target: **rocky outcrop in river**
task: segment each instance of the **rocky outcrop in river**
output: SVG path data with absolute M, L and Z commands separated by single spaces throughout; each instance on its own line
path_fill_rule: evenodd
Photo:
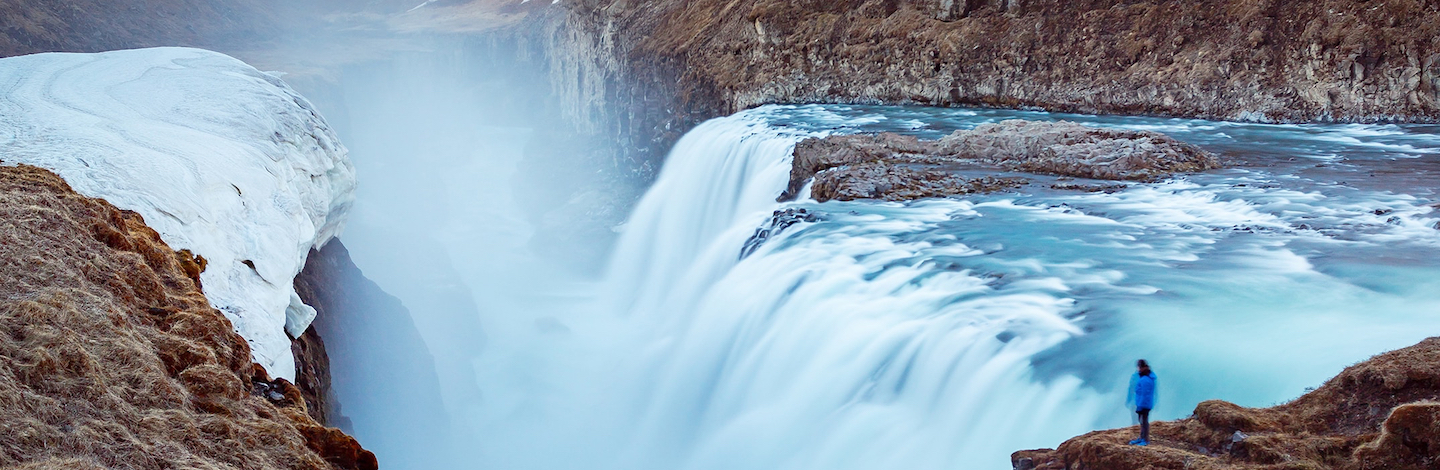
M 934 142 L 891 133 L 834 136 L 804 140 L 795 147 L 790 182 L 780 200 L 794 199 L 807 181 L 814 179 L 810 197 L 822 202 L 827 200 L 879 199 L 896 201 L 998 191 L 1013 188 L 1025 182 L 1024 178 L 991 176 L 982 173 L 1019 172 L 1102 180 L 1149 181 L 1179 173 L 1203 171 L 1221 167 L 1220 159 L 1209 152 L 1155 132 L 1087 127 L 1069 122 L 1040 122 L 1010 120 L 955 132 Z
M 103 200 L 82 197 L 52 172 L 29 166 L 0 166 L 0 332 L 0 403 L 0 466 L 8 468 L 237 468 L 376 469 L 375 457 L 338 429 L 324 427 L 307 413 L 309 406 L 299 389 L 284 379 L 271 380 L 262 367 L 252 363 L 248 343 L 236 333 L 230 321 L 210 304 L 200 289 L 204 259 L 171 249 L 137 213 L 119 210 Z
M 1291 402 L 1271 408 L 1246 408 L 1218 400 L 1201 402 L 1189 419 L 1152 423 L 1150 446 L 1142 447 L 1125 444 L 1139 433 L 1135 428 L 1097 431 L 1067 441 L 1057 448 L 1016 452 L 1011 459 L 1016 470 L 1242 469 L 1321 468 L 1356 470 L 1385 469 L 1389 470 L 1432 469 L 1440 464 L 1440 357 L 1440 338 L 1430 338 L 1416 345 L 1380 355 L 1350 367 L 1320 387 Z

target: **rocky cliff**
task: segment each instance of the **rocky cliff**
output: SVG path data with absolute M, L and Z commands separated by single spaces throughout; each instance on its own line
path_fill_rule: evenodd
M 1058 448 L 1016 452 L 1011 459 L 1016 469 L 1072 470 L 1093 469 L 1321 469 L 1432 469 L 1440 465 L 1440 367 L 1440 338 L 1430 338 L 1416 345 L 1380 355 L 1350 367 L 1320 387 L 1291 402 L 1271 408 L 1253 409 L 1215 400 L 1199 403 L 1191 417 L 1177 421 L 1152 423 L 1150 447 L 1126 445 L 1138 434 L 1137 428 L 1097 431 L 1067 441 Z
M 522 119 L 544 132 L 521 172 L 529 177 L 580 171 L 604 183 L 538 191 L 536 212 L 557 219 L 580 217 L 618 221 L 635 190 L 612 196 L 602 189 L 648 184 L 674 140 L 700 121 L 766 103 L 813 102 L 1018 107 L 1093 113 L 1145 114 L 1268 121 L 1434 121 L 1440 118 L 1440 5 L 1431 0 L 1373 2 L 1274 0 L 1149 1 L 965 0 L 745 0 L 570 0 L 552 3 L 511 0 L 452 0 L 433 2 L 317 2 L 303 9 L 264 9 L 246 0 L 191 3 L 175 0 L 142 9 L 111 11 L 102 6 L 6 5 L 36 27 L 11 28 L 4 40 L 25 46 L 0 49 L 0 53 L 128 47 L 164 42 L 207 45 L 208 38 L 230 38 L 215 46 L 293 73 L 299 82 L 321 77 L 307 93 L 317 97 L 347 63 L 389 59 L 395 52 L 440 47 L 477 64 L 476 81 L 510 79 Z M 182 27 L 167 19 L 187 15 L 199 19 Z M 448 45 L 414 40 L 444 37 Z M 276 47 L 277 37 L 301 47 Z
M 1440 4 L 1422 0 L 1383 2 L 1252 0 L 1163 1 L 1156 2 L 1007 0 L 853 0 L 820 2 L 756 1 L 615 2 L 592 6 L 591 13 L 627 23 L 617 30 L 633 32 L 632 61 L 659 64 L 674 62 L 683 73 L 679 102 L 718 97 L 723 112 L 774 102 L 846 102 L 1027 107 L 1095 113 L 1148 114 L 1273 121 L 1343 120 L 1436 120 L 1440 108 Z
M 1440 118 L 1440 3 L 1424 0 L 1373 2 L 1273 0 L 1152 1 L 956 0 L 723 1 L 719 0 L 576 0 L 543 7 L 496 0 L 440 3 L 456 14 L 428 13 L 433 18 L 406 20 L 407 30 L 469 35 L 486 48 L 519 51 L 503 59 L 530 68 L 544 83 L 533 98 L 546 138 L 525 164 L 529 174 L 556 174 L 579 168 L 612 176 L 607 188 L 648 183 L 679 136 L 701 121 L 765 103 L 870 103 L 1029 108 L 1074 112 L 1159 115 L 1259 121 L 1435 121 Z M 594 215 L 617 222 L 596 199 L 626 199 L 578 187 L 547 197 L 555 202 L 535 208 L 537 213 Z M 470 22 L 438 21 L 434 17 L 471 18 Z M 491 15 L 473 14 L 488 7 Z
M 353 439 L 312 419 L 299 389 L 284 379 L 271 380 L 262 368 L 252 363 L 248 345 L 201 291 L 200 275 L 206 264 L 203 258 L 171 249 L 138 213 L 119 210 L 103 200 L 82 197 L 51 172 L 30 166 L 0 166 L 0 331 L 0 428 L 6 431 L 0 443 L 0 465 L 9 468 L 253 468 L 374 469 L 377 461 Z
M 1269 0 L 1156 1 L 1152 2 L 1007 0 L 680 1 L 586 0 L 562 3 L 565 12 L 540 11 L 517 25 L 546 56 L 550 87 L 559 100 L 562 121 L 573 123 L 576 132 L 620 143 L 632 150 L 616 162 L 647 177 L 679 134 L 700 121 L 766 103 L 908 103 L 928 105 L 1018 107 L 1089 113 L 1142 114 L 1264 121 L 1434 121 L 1440 118 L 1440 3 L 1422 0 L 1374 2 Z

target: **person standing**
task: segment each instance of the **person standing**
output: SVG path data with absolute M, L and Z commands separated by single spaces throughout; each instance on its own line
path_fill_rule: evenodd
M 1140 424 L 1140 438 L 1130 441 L 1130 444 L 1144 446 L 1148 445 L 1149 429 L 1149 414 L 1155 405 L 1156 399 L 1156 377 L 1145 360 L 1141 359 L 1137 361 L 1137 373 L 1131 377 L 1129 389 L 1129 402 L 1138 416 Z

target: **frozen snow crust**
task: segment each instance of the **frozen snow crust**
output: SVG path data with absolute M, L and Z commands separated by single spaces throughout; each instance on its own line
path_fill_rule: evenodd
M 9 165 L 25 163 L 53 170 L 82 195 L 103 198 L 123 209 L 135 210 L 175 249 L 189 249 L 210 261 L 201 278 L 208 300 L 234 323 L 236 329 L 249 343 L 255 360 L 275 376 L 294 379 L 294 364 L 288 335 L 300 335 L 314 317 L 314 310 L 297 301 L 292 284 L 312 246 L 317 248 L 338 234 L 353 199 L 355 172 L 339 139 L 309 102 L 280 80 L 221 53 L 187 48 L 157 48 L 89 54 L 44 54 L 0 59 L 0 162 Z

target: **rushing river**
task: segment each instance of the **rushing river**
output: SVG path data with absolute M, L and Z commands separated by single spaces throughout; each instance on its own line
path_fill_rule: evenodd
M 1149 359 L 1161 380 L 1156 419 L 1184 418 L 1200 400 L 1219 398 L 1250 406 L 1270 406 L 1296 397 L 1354 362 L 1440 333 L 1440 223 L 1434 182 L 1440 175 L 1440 127 L 1369 125 L 1267 125 L 1173 119 L 1068 115 L 1018 111 L 842 106 L 768 106 L 702 124 L 677 143 L 658 179 L 625 225 L 607 274 L 598 282 L 575 281 L 521 298 L 493 290 L 478 296 L 489 341 L 474 366 L 483 401 L 457 415 L 475 435 L 475 468 L 661 470 L 1009 469 L 1008 454 L 1018 449 L 1052 446 L 1089 430 L 1129 425 L 1124 389 L 1135 358 Z M 987 122 L 1013 118 L 1076 121 L 1086 124 L 1163 132 L 1221 154 L 1231 167 L 1096 193 L 1053 190 L 1043 176 L 1016 192 L 908 203 L 775 201 L 788 180 L 790 150 L 802 138 L 835 133 L 892 131 L 932 138 Z M 777 209 L 804 208 L 821 218 L 786 228 L 742 260 L 745 242 Z M 533 286 L 541 275 L 511 281 Z

